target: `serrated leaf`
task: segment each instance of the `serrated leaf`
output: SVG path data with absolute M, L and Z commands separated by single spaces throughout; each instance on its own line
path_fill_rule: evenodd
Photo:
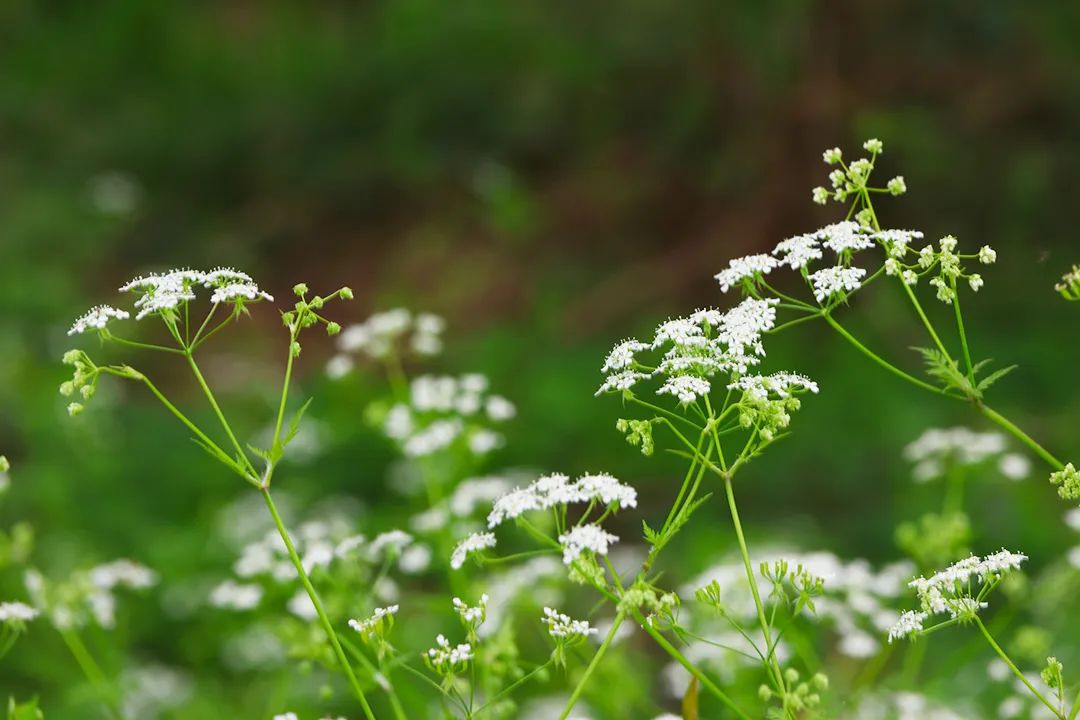
M 269 462 L 270 458 L 270 451 L 248 444 L 247 447 L 253 454 L 262 459 Z
M 1018 367 L 1016 364 L 999 369 L 979 381 L 978 384 L 977 389 L 981 392 L 985 390 Z
M 314 398 L 309 398 L 296 412 L 291 419 L 289 429 L 282 442 L 282 446 L 287 446 L 298 434 L 301 421 L 311 403 Z
M 660 538 L 659 534 L 648 525 L 643 519 L 642 524 L 644 537 L 650 545 L 656 545 Z

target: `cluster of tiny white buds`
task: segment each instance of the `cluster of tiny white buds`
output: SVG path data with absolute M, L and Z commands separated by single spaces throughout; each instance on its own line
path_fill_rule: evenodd
M 23 602 L 15 601 L 0 602 L 0 624 L 18 626 L 31 621 L 38 617 L 39 611 Z
M 996 251 L 988 245 L 984 245 L 979 249 L 978 258 L 979 262 L 983 264 L 992 264 L 996 261 L 997 257 Z
M 603 530 L 600 526 L 593 524 L 574 526 L 567 532 L 560 535 L 558 540 L 563 549 L 563 563 L 570 566 L 584 552 L 590 552 L 596 555 L 607 555 L 610 545 L 618 541 L 618 537 Z
M 452 601 L 455 610 L 458 614 L 463 624 L 471 631 L 475 631 L 479 626 L 483 624 L 487 616 L 487 605 L 490 597 L 485 593 L 481 595 L 477 606 L 470 606 L 463 601 L 459 597 L 454 597 Z
M 440 634 L 436 638 L 436 646 L 428 650 L 425 656 L 433 669 L 440 674 L 449 675 L 462 670 L 473 657 L 472 645 L 466 642 L 452 647 L 444 635 Z
M 726 293 L 729 289 L 745 280 L 756 280 L 761 276 L 767 274 L 779 264 L 777 260 L 768 254 L 756 254 L 730 260 L 728 268 L 714 275 L 721 287 L 721 291 Z
M 904 194 L 907 190 L 905 180 L 903 176 L 896 176 L 888 181 L 886 188 L 891 195 L 898 196 Z
M 838 147 L 833 147 L 835 148 L 828 149 L 823 152 L 823 161 L 829 165 L 834 165 L 842 161 L 842 150 Z
M 118 319 L 128 319 L 131 315 L 126 311 L 106 305 L 100 305 L 93 308 L 76 320 L 68 332 L 68 336 L 84 333 L 89 330 L 104 330 L 111 320 Z
M 572 483 L 566 475 L 556 474 L 542 476 L 525 488 L 516 488 L 496 499 L 487 519 L 489 528 L 494 528 L 507 520 L 516 518 L 529 511 L 549 509 L 556 506 L 577 503 L 597 502 L 605 506 L 623 509 L 637 506 L 637 491 L 622 483 L 611 475 L 601 473 L 584 475 Z M 486 538 L 475 542 L 489 542 Z
M 916 635 L 924 630 L 923 623 L 928 617 L 927 613 L 919 611 L 908 610 L 902 613 L 898 620 L 889 631 L 888 636 L 888 641 L 891 645 L 895 640 Z
M 858 290 L 861 286 L 861 281 L 866 272 L 863 268 L 854 267 L 833 266 L 819 270 L 809 276 L 812 285 L 815 298 L 820 304 L 836 297 L 845 297 L 846 293 Z
M 395 604 L 385 607 L 376 607 L 371 616 L 362 620 L 352 619 L 348 621 L 348 626 L 365 638 L 374 635 L 381 635 L 391 627 L 395 616 L 399 610 L 399 606 Z
M 488 532 L 476 532 L 459 541 L 452 552 L 450 562 L 451 568 L 456 570 L 461 568 L 464 564 L 468 556 L 496 546 L 496 539 L 494 533 Z
M 872 138 L 864 141 L 863 148 L 874 155 L 883 153 L 883 142 L 876 138 Z
M 554 638 L 569 641 L 585 638 L 598 632 L 597 628 L 592 627 L 587 620 L 576 620 L 550 607 L 544 607 L 542 620 L 547 627 L 549 634 Z

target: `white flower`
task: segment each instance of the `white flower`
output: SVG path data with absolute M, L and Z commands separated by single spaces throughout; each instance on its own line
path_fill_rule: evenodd
M 337 380 L 343 377 L 352 371 L 354 367 L 354 362 L 349 356 L 342 354 L 336 354 L 327 361 L 325 368 L 326 375 L 333 380 Z
M 622 483 L 612 476 L 606 473 L 582 475 L 574 484 L 574 492 L 578 495 L 577 502 L 589 502 L 597 500 L 605 506 L 617 503 L 621 509 L 637 506 L 637 493 L 635 489 Z
M 318 617 L 318 613 L 309 595 L 303 590 L 298 590 L 287 603 L 287 609 L 295 616 L 303 620 L 312 621 Z
M 919 633 L 923 630 L 923 623 L 928 616 L 928 614 L 924 612 L 908 610 L 902 613 L 899 619 L 896 623 L 890 630 L 888 634 L 888 640 L 890 644 L 895 640 Z
M 1031 467 L 1031 463 L 1029 459 L 1023 455 L 1016 453 L 1009 453 L 1002 456 L 998 462 L 998 468 L 1002 475 L 1011 480 L 1020 480 L 1026 478 L 1030 473 Z
M 618 537 L 605 531 L 597 525 L 589 524 L 573 527 L 567 532 L 559 536 L 558 540 L 563 549 L 563 558 L 564 564 L 569 565 L 585 551 L 590 551 L 599 555 L 606 555 L 610 545 L 618 541 Z
M 493 528 L 507 520 L 515 518 L 529 511 L 546 509 L 563 504 L 592 502 L 598 500 L 604 504 L 612 506 L 617 504 L 621 508 L 636 507 L 637 492 L 606 473 L 585 475 L 575 482 L 570 482 L 568 477 L 560 473 L 542 476 L 525 488 L 516 488 L 498 498 L 488 516 L 488 527 Z
M 721 291 L 726 293 L 730 288 L 745 279 L 767 274 L 778 265 L 777 260 L 769 255 L 763 254 L 756 254 L 730 260 L 728 268 L 718 273 L 714 276 L 721 286 Z
M 858 223 L 851 221 L 841 221 L 818 230 L 814 235 L 822 241 L 823 246 L 832 249 L 838 254 L 847 251 L 856 251 L 868 249 L 874 246 L 872 236 L 865 233 L 863 229 Z
M 273 718 L 273 720 L 299 720 L 297 714 L 293 712 L 285 712 L 287 713 L 276 714 Z
M 452 569 L 456 570 L 461 568 L 469 555 L 473 553 L 482 551 L 496 546 L 496 539 L 494 534 L 489 532 L 478 532 L 468 536 L 460 541 L 455 547 L 452 553 L 450 562 Z
M 622 371 L 608 376 L 595 393 L 596 396 L 613 391 L 624 391 L 630 389 L 639 381 L 644 379 L 648 379 L 650 375 L 634 371 Z
M 835 266 L 823 269 L 812 274 L 808 277 L 813 284 L 815 297 L 819 303 L 840 293 L 856 291 L 861 285 L 861 278 L 867 273 L 863 268 Z
M 821 205 L 826 205 L 832 194 L 824 187 L 819 186 L 812 189 L 812 197 L 814 203 Z
M 516 407 L 510 400 L 498 395 L 490 395 L 485 402 L 485 411 L 489 419 L 493 421 L 500 422 L 512 419 L 516 414 Z
M 795 270 L 804 268 L 812 260 L 822 258 L 822 252 L 818 244 L 818 240 L 815 234 L 797 235 L 786 239 L 777 244 L 773 251 L 773 255 L 782 255 L 779 262 Z
M 143 589 L 151 587 L 158 581 L 155 573 L 147 567 L 131 561 L 120 559 L 107 564 L 96 566 L 89 571 L 90 582 L 100 589 L 109 590 L 117 586 L 127 587 L 133 589 Z
M 889 193 L 895 196 L 897 196 L 905 193 L 907 189 L 905 181 L 903 176 L 897 176 L 888 181 L 886 187 Z
M 983 286 L 984 282 L 982 278 L 979 274 L 972 274 L 968 277 L 968 281 L 972 291 L 976 292 Z
M 472 646 L 466 643 L 451 647 L 449 641 L 440 633 L 436 638 L 436 647 L 428 650 L 427 657 L 434 668 L 441 673 L 448 673 L 461 668 L 473 658 Z
M 549 633 L 553 638 L 562 639 L 577 639 L 584 638 L 597 633 L 597 629 L 590 626 L 590 622 L 583 620 L 576 620 L 549 607 L 544 607 L 542 620 L 547 627 Z
M 728 389 L 738 389 L 757 400 L 765 400 L 769 398 L 770 393 L 785 399 L 797 391 L 808 391 L 816 394 L 819 390 L 817 384 L 804 376 L 798 374 L 785 372 L 779 372 L 771 375 L 763 375 L 745 376 L 728 385 Z
M 865 150 L 874 154 L 879 154 L 883 152 L 883 144 L 878 138 L 872 138 L 864 141 L 863 147 Z
M 36 609 L 24 603 L 16 601 L 11 601 L 7 602 L 0 602 L 0 624 L 9 624 L 29 622 L 35 619 L 40 614 Z
M 631 368 L 635 361 L 635 353 L 649 348 L 649 345 L 634 339 L 627 339 L 617 344 L 611 351 L 606 358 L 600 372 L 608 372 L 624 370 Z
M 487 605 L 490 597 L 485 593 L 481 595 L 479 602 L 477 606 L 470 606 L 456 596 L 451 600 L 455 610 L 464 624 L 474 629 L 480 626 L 486 619 Z
M 399 606 L 395 604 L 387 607 L 379 607 L 375 608 L 371 616 L 363 620 L 351 619 L 348 622 L 348 626 L 361 635 L 365 636 L 380 629 L 385 622 L 390 622 L 399 610 Z
M 106 305 L 100 305 L 93 308 L 76 320 L 67 334 L 69 335 L 81 334 L 91 329 L 103 330 L 112 319 L 127 319 L 131 316 L 128 312 Z
M 690 375 L 682 375 L 669 378 L 657 391 L 657 394 L 669 394 L 677 397 L 682 404 L 689 404 L 698 398 L 708 395 L 711 390 L 711 386 L 708 380 Z
M 983 264 L 991 264 L 995 262 L 997 258 L 996 251 L 988 245 L 984 245 L 979 249 L 978 258 L 979 262 Z
M 273 302 L 273 297 L 259 289 L 253 282 L 234 282 L 215 288 L 211 296 L 211 302 L 217 304 L 243 300 L 253 301 L 261 299 Z
M 835 148 L 828 149 L 823 152 L 823 159 L 826 164 L 832 165 L 838 163 L 842 158 L 842 152 L 840 148 L 834 147 Z
M 243 611 L 255 608 L 261 602 L 263 591 L 259 585 L 238 583 L 230 579 L 223 582 L 213 589 L 209 598 L 210 604 L 219 608 Z
M 912 270 L 908 269 L 903 272 L 901 276 L 902 281 L 907 285 L 912 286 L 918 283 L 918 275 Z

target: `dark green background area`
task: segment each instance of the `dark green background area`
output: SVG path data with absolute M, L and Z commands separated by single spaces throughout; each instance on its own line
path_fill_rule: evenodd
M 612 343 L 696 307 L 731 303 L 711 277 L 734 256 L 770 250 L 781 238 L 835 221 L 843 210 L 812 205 L 809 188 L 826 182 L 820 151 L 837 144 L 853 155 L 866 136 L 884 140 L 881 175 L 904 174 L 910 192 L 879 203 L 883 223 L 997 248 L 999 263 L 981 270 L 987 286 L 965 304 L 974 354 L 1021 367 L 990 392 L 990 400 L 1066 460 L 1077 446 L 1077 310 L 1054 295 L 1052 283 L 1080 257 L 1073 216 L 1080 179 L 1080 5 L 1068 3 L 602 2 L 224 2 L 0 2 L 0 449 L 13 463 L 13 487 L 0 506 L 0 527 L 26 518 L 40 534 L 35 564 L 58 572 L 118 556 L 137 556 L 169 578 L 229 562 L 210 528 L 217 509 L 246 490 L 191 444 L 181 428 L 134 388 L 111 385 L 73 422 L 57 392 L 70 321 L 135 274 L 174 265 L 241 267 L 282 300 L 301 279 L 318 291 L 350 284 L 358 299 L 333 311 L 343 324 L 397 304 L 446 316 L 448 353 L 427 369 L 484 372 L 521 410 L 494 464 L 576 473 L 607 469 L 642 489 L 644 517 L 660 516 L 680 480 L 677 459 L 639 457 L 614 430 L 619 401 L 593 397 L 603 356 Z M 913 391 L 869 364 L 822 325 L 806 324 L 770 341 L 767 368 L 805 372 L 822 386 L 795 417 L 792 434 L 740 477 L 743 516 L 752 536 L 884 561 L 896 558 L 892 528 L 939 502 L 932 489 L 912 487 L 900 449 L 930 425 L 980 424 L 968 408 Z M 335 428 L 326 457 L 279 482 L 306 502 L 343 492 L 380 504 L 392 452 L 363 422 L 363 401 L 378 391 L 374 379 L 352 380 L 343 395 L 320 374 L 331 343 L 311 339 L 298 369 L 315 417 Z M 1024 484 L 976 483 L 971 496 L 977 551 L 1019 546 L 1038 564 L 1062 552 L 1062 509 L 1037 462 Z M 271 407 L 286 337 L 272 308 L 260 306 L 238 332 L 208 350 L 207 369 L 250 432 Z M 920 367 L 910 346 L 926 343 L 897 286 L 883 284 L 860 296 L 844 318 L 867 342 L 907 369 Z M 185 663 L 211 653 L 145 608 L 130 629 L 144 655 Z M 726 514 L 716 504 L 685 544 L 680 579 L 702 568 L 732 542 Z M 17 691 L 49 695 L 70 671 L 61 661 L 22 652 Z M 144 367 L 197 416 L 205 410 L 180 370 L 153 359 Z M 134 184 L 131 212 L 105 213 L 93 198 L 115 173 Z M 17 576 L 0 583 L 0 597 L 22 594 Z M 62 659 L 59 642 L 43 636 L 39 645 Z

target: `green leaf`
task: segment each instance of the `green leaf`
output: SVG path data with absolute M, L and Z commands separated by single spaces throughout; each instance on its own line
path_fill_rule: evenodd
M 649 526 L 647 522 L 643 520 L 642 522 L 644 537 L 650 545 L 656 545 L 660 538 L 659 534 Z
M 288 445 L 295 437 L 298 434 L 301 421 L 311 403 L 314 398 L 309 398 L 298 410 L 291 419 L 289 429 L 282 442 L 283 447 Z
M 1018 367 L 1016 364 L 999 369 L 982 379 L 978 383 L 977 388 L 980 393 L 985 390 Z
M 939 381 L 946 390 L 954 389 L 966 396 L 979 398 L 979 390 L 971 385 L 968 379 L 959 368 L 957 362 L 947 357 L 940 351 L 934 348 L 913 347 L 922 355 L 927 375 Z

